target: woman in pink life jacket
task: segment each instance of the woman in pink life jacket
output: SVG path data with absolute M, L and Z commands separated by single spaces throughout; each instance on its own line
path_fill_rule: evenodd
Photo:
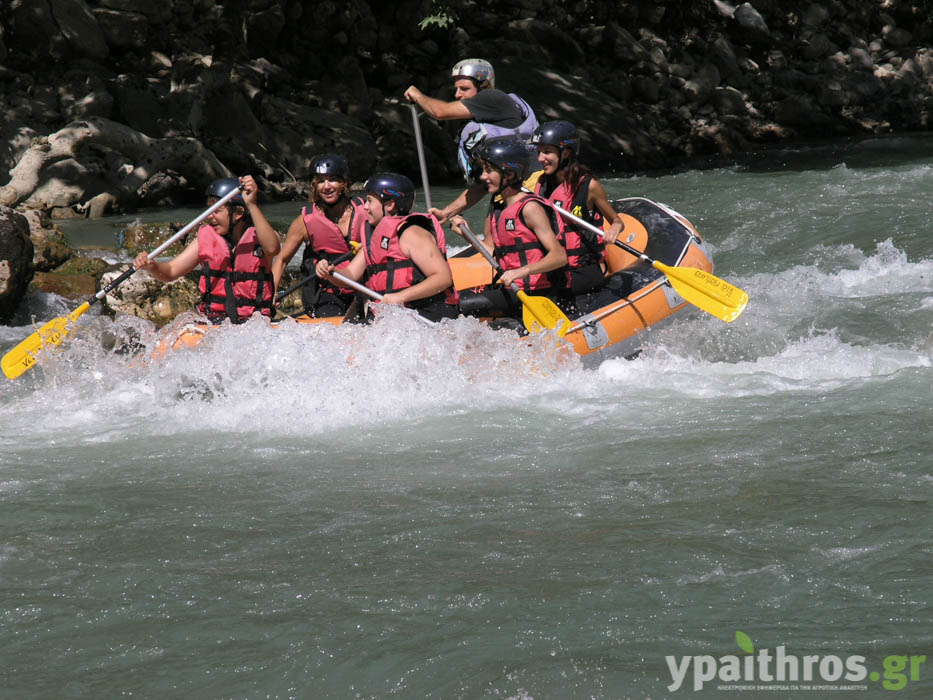
M 460 304 L 462 312 L 482 315 L 486 310 L 496 310 L 514 319 L 522 319 L 522 304 L 516 292 L 509 288 L 514 281 L 526 294 L 547 297 L 565 307 L 569 301 L 567 255 L 560 239 L 563 231 L 562 222 L 551 204 L 544 199 L 523 189 L 522 182 L 526 175 L 530 155 L 525 144 L 514 137 L 501 137 L 485 141 L 479 148 L 478 158 L 482 168 L 481 180 L 492 196 L 482 243 L 497 260 L 502 270 L 497 286 L 478 292 L 462 292 Z M 454 231 L 459 232 L 461 217 L 453 219 Z
M 241 192 L 208 216 L 194 240 L 176 257 L 168 261 L 152 261 L 144 251 L 134 259 L 134 267 L 146 271 L 160 281 L 171 282 L 201 266 L 199 285 L 202 297 L 197 309 L 213 323 L 219 323 L 226 319 L 239 324 L 257 313 L 271 318 L 273 293 L 272 264 L 280 249 L 279 236 L 266 219 L 258 205 L 258 187 L 252 175 L 239 178 L 226 178 L 214 181 L 207 189 L 207 204 L 211 206 L 239 185 Z
M 364 205 L 369 224 L 364 234 L 360 249 L 347 266 L 339 270 L 343 276 L 362 283 L 383 296 L 381 303 L 403 305 L 416 310 L 423 316 L 433 321 L 456 317 L 458 296 L 453 286 L 453 276 L 446 258 L 446 244 L 443 230 L 433 215 L 410 212 L 414 202 L 414 184 L 408 177 L 395 173 L 376 173 L 368 179 L 365 186 L 366 197 Z M 339 286 L 341 281 L 330 276 L 336 269 L 332 262 L 323 258 L 317 263 L 316 272 L 319 277 Z
M 314 174 L 311 184 L 310 206 L 304 207 L 289 227 L 280 255 L 275 259 L 272 269 L 277 289 L 288 263 L 304 243 L 304 249 L 301 266 L 302 277 L 313 276 L 300 290 L 305 313 L 313 317 L 344 316 L 354 298 L 354 290 L 338 287 L 313 275 L 319 260 L 326 259 L 340 267 L 347 265 L 362 237 L 367 221 L 362 198 L 352 196 L 350 191 L 351 183 L 347 161 L 339 154 L 323 154 L 312 163 Z
M 586 228 L 565 220 L 566 230 L 566 244 L 571 272 L 571 287 L 574 294 L 579 295 L 597 290 L 603 286 L 608 271 L 605 245 L 615 241 L 623 227 L 622 219 L 609 202 L 602 185 L 578 159 L 580 140 L 576 127 L 568 121 L 551 121 L 538 126 L 531 141 L 538 149 L 538 161 L 543 169 L 534 192 L 601 229 L 604 219 L 612 222 L 603 240 Z

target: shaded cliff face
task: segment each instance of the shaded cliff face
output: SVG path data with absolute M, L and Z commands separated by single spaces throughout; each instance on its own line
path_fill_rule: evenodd
M 523 95 L 541 119 L 568 119 L 582 128 L 582 158 L 598 170 L 647 171 L 669 168 L 695 156 L 730 156 L 775 141 L 929 128 L 933 103 L 933 28 L 930 2 L 831 0 L 812 2 L 728 2 L 507 0 L 495 3 L 404 1 L 396 4 L 346 0 L 13 0 L 0 8 L 0 78 L 3 84 L 0 153 L 4 170 L 15 169 L 0 192 L 0 204 L 91 215 L 198 198 L 211 177 L 233 173 L 255 173 L 270 196 L 300 197 L 313 156 L 330 150 L 345 153 L 358 180 L 377 168 L 418 173 L 409 109 L 399 100 L 409 83 L 434 96 L 451 99 L 449 67 L 465 56 L 483 56 L 497 67 L 497 87 Z M 422 122 L 432 180 L 456 179 L 453 125 Z M 451 24 L 418 26 L 424 18 L 444 10 L 457 17 Z

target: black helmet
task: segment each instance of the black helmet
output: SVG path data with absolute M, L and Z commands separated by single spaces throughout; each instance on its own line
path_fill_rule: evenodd
M 312 170 L 315 175 L 327 175 L 336 176 L 343 179 L 348 179 L 348 173 L 349 171 L 347 161 L 342 156 L 334 154 L 325 154 L 318 157 L 313 161 Z
M 513 173 L 519 182 L 525 179 L 528 167 L 529 154 L 528 149 L 524 142 L 513 136 L 505 136 L 488 139 L 482 142 L 477 150 L 477 156 L 480 160 L 487 161 L 503 173 L 503 184 L 509 183 L 508 174 Z
M 396 202 L 396 213 L 401 214 L 408 214 L 414 204 L 415 186 L 411 179 L 401 174 L 386 172 L 380 172 L 372 175 L 366 182 L 364 188 L 367 193 L 371 194 L 384 203 L 389 200 Z
M 207 187 L 206 194 L 207 198 L 215 197 L 219 199 L 225 197 L 230 191 L 240 187 L 239 178 L 223 178 L 215 180 Z M 239 193 L 227 201 L 231 205 L 236 204 L 242 206 L 245 204 L 241 193 Z
M 565 148 L 569 149 L 576 155 L 579 151 L 580 139 L 576 127 L 568 121 L 559 120 L 547 122 L 538 126 L 532 137 L 532 143 L 539 146 L 544 145 L 554 146 L 561 150 Z

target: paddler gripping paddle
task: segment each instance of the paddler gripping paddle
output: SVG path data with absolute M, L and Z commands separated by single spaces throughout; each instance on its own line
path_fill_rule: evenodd
M 345 284 L 349 287 L 368 296 L 379 301 L 383 299 L 383 295 L 358 282 L 339 273 L 340 272 L 333 271 L 330 276 Z M 415 311 L 415 317 L 420 321 L 428 325 L 433 325 L 435 323 Z
M 4 355 L 0 363 L 3 372 L 9 379 L 15 379 L 28 370 L 35 364 L 38 353 L 45 347 L 52 347 L 60 345 L 74 323 L 82 315 L 95 303 L 104 297 L 136 272 L 137 268 L 131 265 L 128 269 L 68 315 L 51 320 Z M 148 254 L 150 258 L 154 258 L 174 243 L 182 238 L 197 225 L 239 193 L 241 188 L 235 187 L 161 245 Z
M 286 289 L 278 293 L 275 298 L 275 303 L 278 304 L 286 297 L 293 292 L 307 284 L 316 278 L 316 274 L 312 272 L 313 273 L 303 278 Z M 348 241 L 351 251 L 340 256 L 332 262 L 336 265 L 348 259 L 358 251 L 360 243 L 356 241 Z
M 615 245 L 646 262 L 666 275 L 672 287 L 685 300 L 712 315 L 726 322 L 734 321 L 744 310 L 748 302 L 748 293 L 703 270 L 689 267 L 672 267 L 653 259 L 617 239 Z M 563 217 L 584 227 L 602 237 L 604 233 L 601 229 L 585 221 L 559 206 L 554 206 Z
M 514 281 L 509 287 L 516 292 L 523 306 L 523 323 L 528 331 L 534 333 L 546 330 L 557 329 L 557 337 L 563 337 L 570 328 L 571 324 L 569 319 L 554 302 L 544 297 L 528 296 Z M 499 263 L 478 239 L 464 220 L 459 226 L 462 233 L 476 250 L 481 253 L 494 269 L 500 269 Z

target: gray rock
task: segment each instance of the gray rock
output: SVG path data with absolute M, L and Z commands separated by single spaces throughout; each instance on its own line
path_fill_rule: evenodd
M 853 66 L 866 70 L 873 70 L 874 66 L 874 63 L 870 54 L 867 50 L 857 47 L 852 47 L 849 51 L 849 56 Z
M 30 235 L 34 250 L 33 262 L 35 270 L 41 272 L 51 271 L 66 262 L 73 254 L 61 230 L 50 221 L 48 216 L 44 212 L 33 209 L 29 209 L 22 213 L 28 223 Z
M 15 40 L 14 46 L 22 46 L 24 50 L 43 56 L 50 54 L 59 54 L 67 42 L 53 16 L 49 0 L 13 0 L 9 7 L 9 14 L 11 27 Z
M 785 98 L 776 104 L 774 110 L 774 117 L 778 123 L 796 127 L 822 125 L 826 124 L 828 120 L 822 113 L 809 95 L 792 95 Z
M 741 92 L 732 87 L 715 87 L 711 100 L 717 112 L 722 115 L 730 114 L 737 115 L 744 115 L 748 113 L 748 110 L 745 99 Z
M 632 84 L 635 94 L 644 102 L 648 104 L 655 104 L 659 101 L 660 95 L 660 89 L 657 80 L 652 76 L 639 75 L 632 78 Z
M 142 270 L 137 272 L 104 296 L 102 301 L 105 309 L 109 312 L 127 314 L 151 321 L 161 326 L 169 322 L 179 314 L 194 309 L 200 298 L 196 281 L 188 277 L 182 277 L 170 283 L 164 283 L 154 279 L 150 274 Z M 102 289 L 124 272 L 126 264 L 109 266 L 99 277 L 97 284 L 98 290 Z M 200 273 L 191 273 L 193 277 Z
M 147 17 L 143 13 L 128 11 L 122 11 L 104 8 L 94 8 L 93 13 L 106 41 L 109 46 L 125 49 L 141 49 L 145 47 L 150 29 Z
M 104 35 L 93 14 L 84 0 L 50 0 L 52 15 L 62 34 L 76 53 L 84 55 L 97 59 L 104 59 L 110 54 Z
M 766 42 L 770 37 L 771 33 L 766 22 L 755 8 L 751 4 L 746 2 L 738 6 L 735 11 L 734 18 L 737 24 L 743 31 L 747 33 L 749 39 L 758 42 Z
M 34 250 L 30 235 L 29 225 L 25 217 L 13 210 L 6 207 L 0 207 L 0 321 L 8 319 L 14 312 L 24 296 L 34 274 L 33 256 Z
M 803 26 L 808 27 L 820 27 L 829 21 L 831 15 L 829 11 L 822 5 L 814 3 L 805 10 L 802 17 Z
M 813 60 L 830 55 L 838 51 L 838 47 L 823 33 L 814 33 L 805 43 L 801 51 L 801 55 L 807 60 Z
M 912 34 L 908 31 L 899 27 L 888 25 L 883 28 L 882 32 L 882 36 L 888 45 L 896 48 L 900 48 L 908 45 L 912 42 L 913 38 Z
M 742 77 L 742 71 L 740 70 L 737 57 L 732 45 L 726 37 L 721 36 L 711 43 L 709 57 L 717 67 L 722 75 L 727 81 L 732 82 L 739 81 Z
M 823 85 L 817 97 L 818 102 L 823 106 L 832 109 L 840 109 L 848 103 L 848 96 L 846 91 L 838 80 L 832 80 Z

